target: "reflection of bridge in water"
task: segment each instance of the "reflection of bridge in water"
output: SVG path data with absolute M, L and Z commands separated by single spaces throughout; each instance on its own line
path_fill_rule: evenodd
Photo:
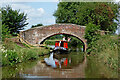
M 85 26 L 83 26 L 72 24 L 53 24 L 55 25 L 43 26 L 42 26 L 34 28 L 29 29 L 25 31 L 21 31 L 20 33 L 20 37 L 21 37 L 25 40 L 29 42 L 30 44 L 34 45 L 38 44 L 42 44 L 47 38 L 58 34 L 65 34 L 73 36 L 77 38 L 83 42 L 84 46 L 84 50 L 85 52 L 87 47 L 86 40 L 84 38 L 85 30 Z

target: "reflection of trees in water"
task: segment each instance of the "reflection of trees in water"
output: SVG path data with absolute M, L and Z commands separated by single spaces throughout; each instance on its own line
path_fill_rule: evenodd
M 78 52 L 79 53 L 75 52 L 72 52 L 71 54 L 70 52 L 69 59 L 71 59 L 71 63 L 68 65 L 72 66 L 76 66 L 80 64 L 79 63 L 83 62 L 84 58 L 84 53 Z
M 4 67 L 2 69 L 2 78 L 14 78 L 12 77 L 16 78 L 14 77 L 19 76 L 19 72 L 22 71 L 24 71 L 26 69 L 31 68 L 36 65 L 37 61 L 33 60 L 35 61 L 29 61 L 18 64 L 14 66 L 10 66 Z

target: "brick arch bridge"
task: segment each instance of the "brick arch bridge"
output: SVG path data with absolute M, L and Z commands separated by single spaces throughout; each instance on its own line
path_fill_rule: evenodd
M 84 38 L 85 30 L 85 26 L 83 26 L 72 24 L 53 24 L 55 25 L 43 26 L 37 27 L 29 29 L 24 31 L 20 31 L 20 37 L 27 41 L 28 42 L 33 45 L 40 44 L 47 38 L 54 35 L 61 34 L 66 34 L 76 37 L 81 40 L 84 44 L 84 50 L 85 52 L 87 47 L 86 40 Z

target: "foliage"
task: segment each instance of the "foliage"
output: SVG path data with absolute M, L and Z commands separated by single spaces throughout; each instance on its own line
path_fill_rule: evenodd
M 24 71 L 26 69 L 31 68 L 36 65 L 36 64 L 38 60 L 33 60 L 35 61 L 30 60 L 32 61 L 26 61 L 22 63 L 16 65 L 10 66 L 2 67 L 2 76 L 3 80 L 5 78 L 12 78 L 18 73 L 20 72 L 18 71 Z
M 92 24 L 100 25 L 100 29 L 103 30 L 114 32 L 115 32 L 116 28 L 117 30 L 117 24 L 113 21 L 116 20 L 117 20 L 117 14 L 115 13 L 118 13 L 117 6 L 118 5 L 112 2 L 71 2 L 73 3 L 69 2 L 61 2 L 58 4 L 58 8 L 57 10 L 54 14 L 54 15 L 56 18 L 56 22 L 59 23 L 71 23 L 81 25 L 85 25 L 89 23 L 94 23 Z
M 85 39 L 87 39 L 88 47 L 88 51 L 87 49 L 88 53 L 92 51 L 91 47 L 93 46 L 91 45 L 95 44 L 95 41 L 99 39 L 100 35 L 101 34 L 97 33 L 100 27 L 94 24 L 90 23 L 87 25 L 86 24 L 85 35 Z
M 1 36 L 3 41 L 6 37 L 7 38 L 11 36 L 9 33 L 10 33 L 10 32 L 7 25 L 3 24 L 2 27 L 2 33 Z
M 6 38 L 10 37 L 12 35 L 9 34 L 10 32 L 7 25 L 3 24 L 2 23 L 2 13 L 0 13 L 0 36 L 2 40 L 2 41 Z M 1 8 L 0 10 L 1 12 Z
M 51 41 L 47 40 L 44 42 L 44 44 L 49 45 L 55 45 L 55 41 Z
M 75 37 L 70 37 L 71 39 L 69 43 L 69 47 L 72 46 L 73 48 L 77 48 L 78 47 L 79 48 L 84 46 L 82 45 L 84 45 L 82 41 Z
M 1 41 L 2 31 L 2 17 L 1 8 L 0 10 L 0 39 Z
M 21 13 L 20 10 L 14 10 L 9 6 L 5 6 L 7 7 L 3 7 L 1 8 L 2 16 L 2 24 L 5 25 L 6 25 L 6 26 L 12 35 L 13 35 L 19 32 L 19 30 L 20 30 L 24 29 L 24 25 L 25 26 L 29 23 L 26 23 L 27 18 L 27 14 L 23 13 L 25 12 Z M 4 31 L 4 30 L 3 29 L 3 31 Z
M 63 34 L 65 35 L 60 36 L 62 35 L 55 35 L 50 37 L 46 40 L 45 41 L 44 43 L 48 45 L 55 45 L 55 41 L 59 41 L 62 40 L 63 37 L 65 37 L 67 41 L 67 38 L 71 38 L 70 43 L 69 41 L 69 46 L 75 47 L 79 47 L 83 46 L 83 43 L 77 38 L 69 35 Z
M 18 63 L 19 59 L 18 61 L 19 58 L 16 56 L 18 56 L 16 52 L 12 50 L 6 50 L 8 51 L 4 52 L 5 53 L 1 55 L 7 57 L 8 55 L 8 58 L 7 59 L 3 58 L 3 61 L 4 65 L 9 64 L 10 65 L 14 65 L 12 64 Z M 6 62 L 7 62 L 7 63 L 6 64 Z
M 84 46 L 83 42 L 76 37 L 70 35 L 64 34 L 60 35 L 55 35 L 48 38 L 44 41 L 44 44 L 49 45 L 55 45 L 55 41 L 58 41 L 63 40 L 63 37 L 67 38 L 64 40 L 68 40 L 66 39 L 71 38 L 70 41 L 69 43 L 68 41 L 68 47 L 73 49 L 74 47 L 74 49 L 79 48 L 83 48 L 83 44 Z
M 39 24 L 35 25 L 32 25 L 31 29 L 32 28 L 40 26 L 43 26 L 43 24 Z
M 102 64 L 116 71 L 118 68 L 118 36 L 112 36 L 107 35 L 103 36 L 92 45 L 92 51 L 90 55 L 94 57 L 91 59 L 95 59 L 93 60 L 97 59 L 98 62 L 99 60 L 100 64 Z
M 118 2 L 118 8 L 120 8 L 120 2 Z
M 24 62 L 24 61 L 38 59 L 40 55 L 45 54 L 49 52 L 49 49 L 41 48 L 24 48 L 20 47 L 16 44 L 10 41 L 6 41 L 5 43 L 4 41 L 2 48 L 1 47 L 0 52 L 2 51 L 2 53 L 1 53 L 0 54 L 2 54 L 2 62 L 2 66 L 11 65 L 13 65 L 17 63 Z
M 25 47 L 29 48 L 29 46 L 24 43 L 22 43 Z
M 54 35 L 47 38 L 49 40 L 56 40 L 54 39 L 62 40 L 64 36 L 65 35 L 59 34 L 55 35 Z
M 119 56 L 118 49 L 119 49 L 118 44 L 119 44 L 118 41 L 118 36 L 114 36 L 107 35 L 103 36 L 98 40 L 97 40 L 95 44 L 93 44 L 91 50 L 92 48 L 91 54 L 87 55 L 88 62 L 86 63 L 88 63 L 88 67 L 86 67 L 86 69 L 87 77 L 91 77 L 89 78 L 95 77 L 93 78 L 98 77 L 98 74 L 102 76 L 102 77 L 111 78 L 118 78 L 118 67 L 119 69 L 118 65 L 120 66 L 118 62 L 119 62 L 118 59 L 118 54 Z M 91 74 L 91 73 L 95 73 L 96 74 Z M 90 71 L 87 69 L 91 69 Z M 98 72 L 100 73 L 97 73 Z
M 99 26 L 98 26 L 94 24 L 90 23 L 86 25 L 85 32 L 85 39 L 87 39 L 88 44 L 92 43 L 98 39 L 99 34 L 96 32 L 99 30 Z

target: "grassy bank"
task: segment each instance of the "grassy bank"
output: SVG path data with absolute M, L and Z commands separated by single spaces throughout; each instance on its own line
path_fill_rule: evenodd
M 11 41 L 8 40 L 4 42 L 1 50 L 2 58 L 2 66 L 13 65 L 17 63 L 24 62 L 24 61 L 38 59 L 39 57 L 39 55 L 43 55 L 44 54 L 49 53 L 50 50 L 43 47 L 44 48 L 35 48 L 37 47 L 33 48 L 26 48 L 28 47 L 24 48 L 19 46 L 15 43 Z
M 92 69 L 90 70 L 94 72 L 91 72 L 86 68 L 87 77 L 104 77 L 102 78 L 106 77 L 110 78 L 114 78 L 118 77 L 118 36 L 114 36 L 107 35 L 103 36 L 98 40 L 94 43 L 94 46 L 93 44 L 91 49 L 92 49 L 91 55 L 90 53 L 87 57 L 88 61 L 88 67 Z M 93 73 L 95 74 L 90 74 Z M 97 76 L 100 75 L 102 76 Z

